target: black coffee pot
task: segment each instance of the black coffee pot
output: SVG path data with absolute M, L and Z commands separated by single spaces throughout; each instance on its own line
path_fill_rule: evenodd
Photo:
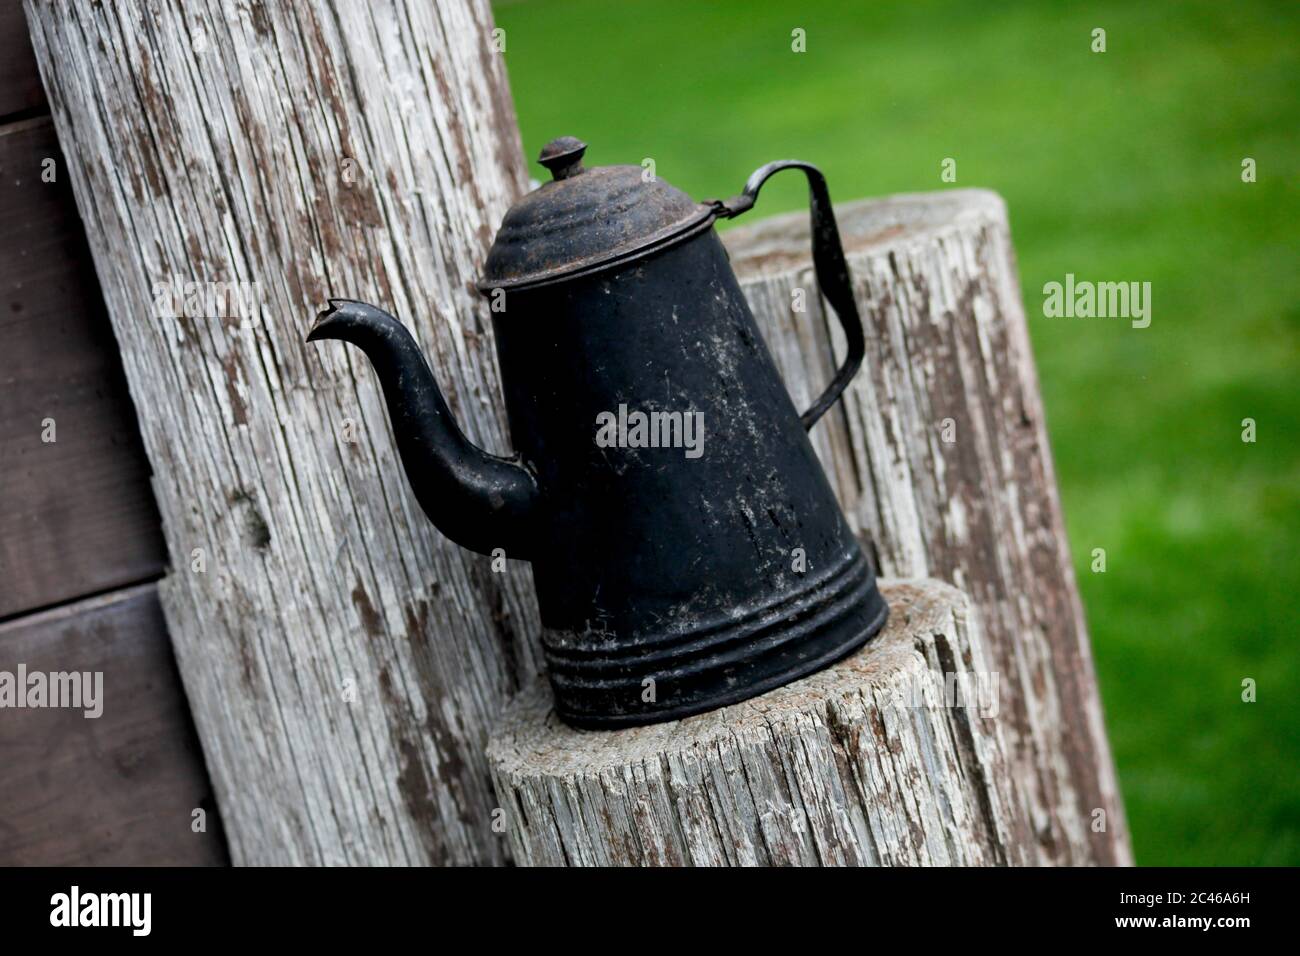
M 496 457 L 472 445 L 456 425 L 427 365 L 408 331 L 393 316 L 361 302 L 333 300 L 307 338 L 347 340 L 367 353 L 381 382 L 403 464 L 419 504 L 442 533 L 471 550 L 532 561 L 544 630 L 543 645 L 560 717 L 581 727 L 620 727 L 678 718 L 749 698 L 816 670 L 858 648 L 881 628 L 888 613 L 871 568 L 850 531 L 806 435 L 859 369 L 864 353 L 863 332 L 824 178 L 813 165 L 778 161 L 759 168 L 733 200 L 697 202 L 636 166 L 582 167 L 585 144 L 569 136 L 549 143 L 539 159 L 554 177 L 510 208 L 488 254 L 480 290 L 489 297 L 515 457 Z M 810 182 L 814 270 L 844 329 L 849 355 L 826 391 L 801 417 L 793 407 L 712 224 L 751 209 L 764 181 L 786 168 L 800 169 Z

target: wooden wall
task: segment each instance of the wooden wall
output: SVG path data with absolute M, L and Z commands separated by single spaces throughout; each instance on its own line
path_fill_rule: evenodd
M 135 416 L 37 73 L 19 0 L 0 0 L 0 243 L 0 673 L 66 671 L 103 672 L 103 716 L 87 719 L 80 710 L 0 707 L 0 864 L 213 864 L 227 861 L 225 844 L 157 598 L 156 583 L 168 563 Z M 194 810 L 203 810 L 207 829 L 195 833 Z

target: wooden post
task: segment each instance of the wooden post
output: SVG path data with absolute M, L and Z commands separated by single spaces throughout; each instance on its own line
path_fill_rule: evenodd
M 983 622 L 993 664 L 1003 677 L 1005 703 L 1002 717 L 1014 773 L 1029 802 L 1029 815 L 1043 863 L 1072 864 L 1131 864 L 1127 830 L 1105 732 L 1086 628 L 1068 550 L 1004 203 L 986 190 L 958 190 L 842 204 L 837 215 L 867 332 L 867 359 L 843 400 L 824 417 L 811 436 L 839 498 L 885 576 L 940 578 L 968 592 Z M 843 352 L 838 325 L 821 307 L 811 269 L 807 214 L 797 212 L 729 231 L 724 238 L 758 321 L 799 408 L 817 395 L 834 370 L 828 335 Z
M 516 860 L 527 865 L 1002 865 L 1036 862 L 1038 849 L 1029 829 L 1019 780 L 1010 770 L 997 712 L 1000 694 L 977 623 L 963 594 L 940 582 L 883 582 L 882 589 L 893 610 L 887 628 L 865 648 L 828 669 L 749 701 L 684 720 L 615 732 L 585 732 L 566 727 L 554 716 L 549 689 L 540 682 L 513 704 L 488 745 L 494 781 L 506 811 L 505 822 Z
M 327 296 L 344 294 L 383 303 L 413 327 L 470 437 L 490 448 L 506 448 L 490 324 L 469 287 L 496 225 L 525 182 L 514 114 L 486 0 L 330 0 L 239 3 L 27 0 L 28 23 L 72 180 L 139 415 L 172 564 L 160 595 L 236 864 L 500 862 L 506 853 L 490 825 L 494 803 L 482 748 L 487 724 L 511 692 L 534 673 L 537 619 L 528 573 L 490 574 L 487 562 L 440 539 L 406 492 L 374 378 L 351 350 L 309 348 L 302 340 Z M 249 296 L 254 309 L 231 308 L 230 295 Z

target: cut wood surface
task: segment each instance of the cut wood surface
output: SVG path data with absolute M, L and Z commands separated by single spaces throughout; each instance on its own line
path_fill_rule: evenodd
M 996 865 L 1028 863 L 1036 858 L 1023 795 L 1008 765 L 998 717 L 998 687 L 977 622 L 964 595 L 939 581 L 883 582 L 881 588 L 892 608 L 887 628 L 864 648 L 828 669 L 743 703 L 675 722 L 617 731 L 581 731 L 563 725 L 554 714 L 549 688 L 541 681 L 519 697 L 493 734 L 488 752 L 515 860 L 526 865 Z
M 1005 682 L 1004 726 L 1014 771 L 1024 782 L 1042 863 L 1131 863 L 1131 850 L 1103 720 L 1088 638 L 1067 544 L 1004 203 L 990 191 L 955 190 L 838 205 L 836 211 L 868 340 L 863 370 L 811 435 L 841 502 L 886 576 L 939 578 L 963 589 L 979 611 L 993 661 Z M 843 355 L 842 335 L 818 299 L 810 262 L 807 214 L 795 213 L 729 231 L 724 237 L 750 303 L 799 408 L 811 401 L 834 373 L 828 335 Z M 795 289 L 802 290 L 807 312 L 795 312 Z
M 21 664 L 28 673 L 102 673 L 102 692 L 97 699 L 98 717 L 86 717 L 86 707 L 6 707 L 0 714 L 0 865 L 209 865 L 228 860 L 214 801 L 175 666 L 154 585 L 150 583 L 0 624 L 0 671 L 16 677 Z M 196 830 L 195 810 L 203 811 L 203 828 Z
M 491 829 L 492 796 L 483 747 L 487 726 L 509 694 L 535 672 L 538 621 L 526 564 L 503 574 L 437 535 L 406 488 L 375 379 L 359 352 L 304 343 L 303 338 L 331 294 L 372 300 L 404 319 L 428 354 L 463 429 L 487 449 L 506 450 L 490 322 L 471 285 L 499 219 L 525 182 L 514 114 L 486 0 L 244 3 L 45 0 L 26 4 L 37 56 L 140 420 L 173 569 L 160 588 L 167 620 L 237 864 L 501 862 L 505 844 Z M 156 284 L 242 282 L 258 305 L 253 316 L 200 304 L 159 315 Z
M 52 123 L 45 117 L 0 127 L 0 218 L 7 226 L 0 249 L 0 431 L 0 618 L 157 577 L 166 562 L 159 519 L 149 486 L 149 472 L 111 328 L 104 307 Z

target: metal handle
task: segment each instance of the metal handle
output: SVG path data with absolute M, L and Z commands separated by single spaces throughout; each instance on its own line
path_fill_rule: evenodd
M 864 330 L 853 297 L 850 277 L 824 176 L 814 165 L 796 160 L 781 160 L 764 165 L 749 177 L 742 194 L 726 201 L 714 201 L 720 218 L 734 218 L 753 207 L 762 186 L 772 175 L 784 169 L 795 168 L 804 171 L 809 184 L 812 248 L 816 278 L 822 295 L 832 307 L 846 335 L 849 352 L 844 363 L 820 397 L 800 418 L 808 431 L 842 393 L 861 365 L 865 352 Z

